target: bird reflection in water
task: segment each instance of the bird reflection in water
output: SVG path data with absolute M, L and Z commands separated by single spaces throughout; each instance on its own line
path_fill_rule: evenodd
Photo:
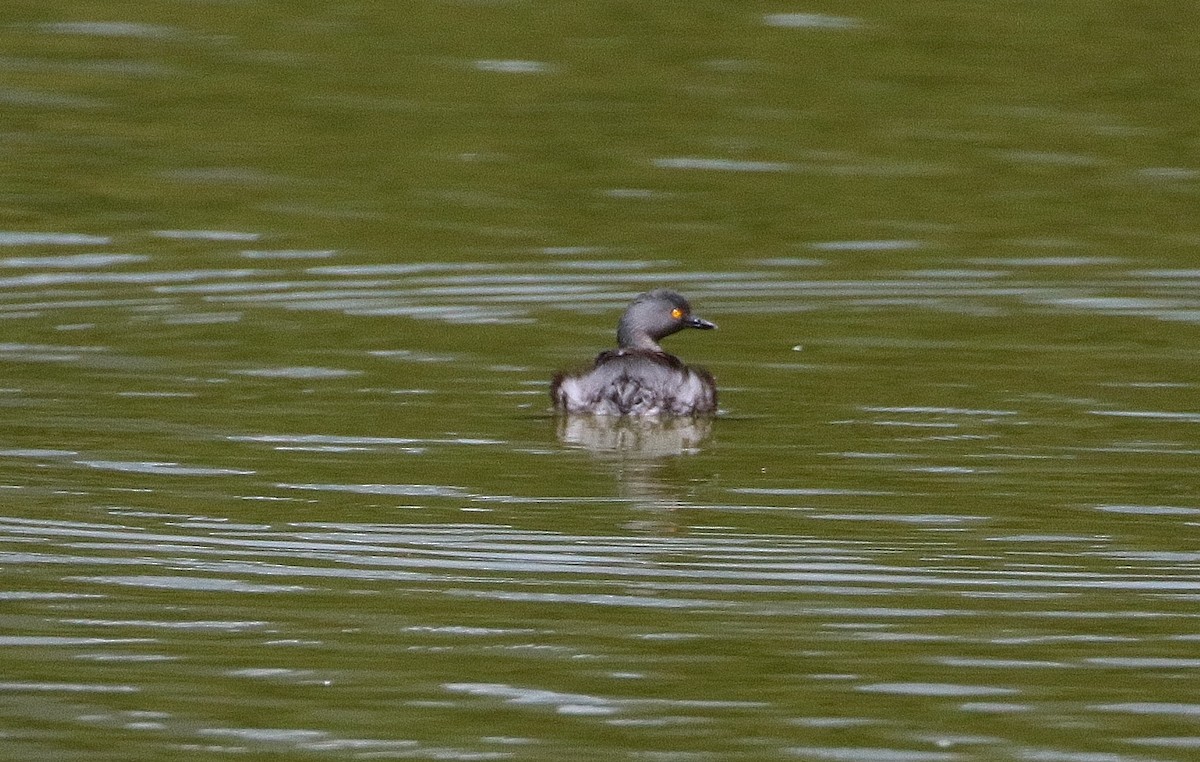
M 579 447 L 598 454 L 620 454 L 628 456 L 642 456 L 650 458 L 698 453 L 711 432 L 712 418 L 708 416 L 653 418 L 622 416 L 567 415 L 557 417 L 557 436 L 562 443 Z
M 626 529 L 653 535 L 674 534 L 686 530 L 686 514 L 678 513 L 695 506 L 694 493 L 708 480 L 683 465 L 690 455 L 700 453 L 711 432 L 713 420 L 712 416 L 653 418 L 621 416 L 566 415 L 557 417 L 557 436 L 565 446 L 586 450 L 599 468 L 611 474 L 617 494 L 634 513 L 623 524 Z

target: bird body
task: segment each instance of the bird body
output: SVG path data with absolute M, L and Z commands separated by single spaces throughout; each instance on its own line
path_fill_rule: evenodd
M 553 378 L 550 391 L 555 408 L 565 413 L 616 416 L 694 415 L 715 412 L 717 408 L 717 392 L 714 378 L 706 369 L 686 365 L 678 358 L 662 349 L 658 340 L 685 328 L 714 329 L 715 324 L 693 315 L 686 299 L 672 291 L 660 289 L 637 296 L 624 314 L 618 325 L 618 348 L 599 353 L 591 369 L 579 374 L 558 373 Z

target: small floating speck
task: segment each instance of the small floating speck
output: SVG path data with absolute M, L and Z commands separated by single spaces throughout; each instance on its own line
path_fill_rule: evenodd
M 481 59 L 474 62 L 474 68 L 480 71 L 506 73 L 529 74 L 540 74 L 549 72 L 552 67 L 544 62 L 531 60 L 509 59 Z
M 766 26 L 784 28 L 840 29 L 847 29 L 861 26 L 861 21 L 856 18 L 815 13 L 777 13 L 764 15 L 763 22 Z
M 793 171 L 793 165 L 786 162 L 761 161 L 698 157 L 666 157 L 653 160 L 653 165 L 659 168 L 672 169 L 722 171 L 732 172 L 772 173 Z

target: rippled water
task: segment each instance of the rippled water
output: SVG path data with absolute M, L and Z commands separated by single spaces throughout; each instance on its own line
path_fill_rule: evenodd
M 1191 91 L 1197 56 L 1191 18 L 1093 18 L 1091 10 L 960 5 L 815 9 L 548 7 L 509 3 L 303 9 L 254 3 L 103 13 L 67 3 L 2 12 L 6 185 L 0 211 L 0 571 L 0 732 L 5 758 L 699 759 L 1185 761 L 1197 754 L 1200 577 L 1196 367 L 1200 308 Z M 547 379 L 608 346 L 617 314 L 633 294 L 658 284 L 678 287 L 720 331 L 671 336 L 669 348 L 718 376 L 723 400 L 719 417 L 652 424 L 552 417 Z

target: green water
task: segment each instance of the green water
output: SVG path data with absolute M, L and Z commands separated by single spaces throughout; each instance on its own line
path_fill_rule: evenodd
M 1188 4 L 868 3 L 830 9 L 733 3 L 248 3 L 11 3 L 0 12 L 0 758 L 12 759 L 1029 760 L 1120 762 L 1192 759 L 1196 746 L 1200 553 L 1196 552 L 1200 247 L 1195 119 L 1200 19 Z M 673 335 L 667 347 L 718 376 L 723 411 L 716 419 L 645 427 L 556 419 L 548 412 L 547 379 L 609 347 L 617 315 L 634 293 L 663 284 L 680 289 L 721 330 Z

